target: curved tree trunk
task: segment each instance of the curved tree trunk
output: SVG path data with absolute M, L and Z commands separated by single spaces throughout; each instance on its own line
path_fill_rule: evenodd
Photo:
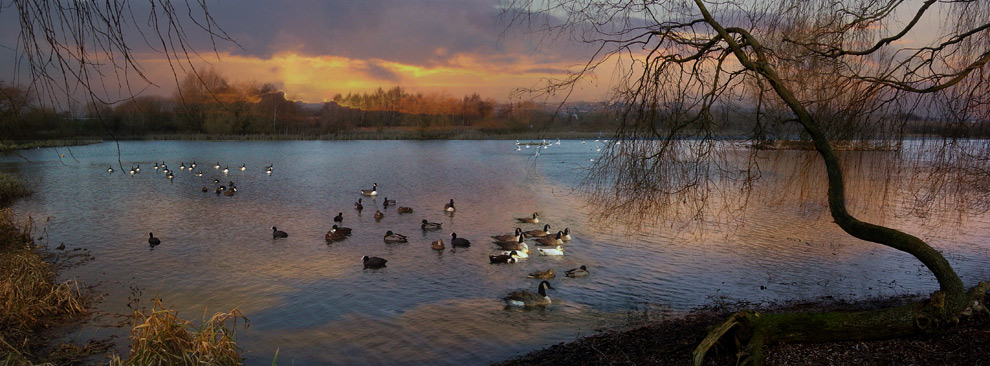
M 810 136 L 825 165 L 828 179 L 828 203 L 833 220 L 847 233 L 860 239 L 881 244 L 909 253 L 922 262 L 937 278 L 940 288 L 930 299 L 921 303 L 875 311 L 836 313 L 761 314 L 750 312 L 742 312 L 735 315 L 710 334 L 695 352 L 695 365 L 700 364 L 706 351 L 717 339 L 731 330 L 735 330 L 736 337 L 746 344 L 745 349 L 750 363 L 759 364 L 763 362 L 762 346 L 768 342 L 782 341 L 865 340 L 909 334 L 957 322 L 957 314 L 970 307 L 963 283 L 946 259 L 937 251 L 919 238 L 898 230 L 860 221 L 848 212 L 845 203 L 845 192 L 842 170 L 838 158 L 827 137 L 804 106 L 784 83 L 764 56 L 760 42 L 747 31 L 739 28 L 724 28 L 714 19 L 700 0 L 694 0 L 707 23 L 711 25 L 745 68 L 754 72 L 767 81 L 796 116 L 798 122 Z M 970 298 L 978 301 L 974 307 L 982 308 L 981 302 L 990 285 L 982 283 L 971 292 Z M 743 38 L 745 46 L 750 47 L 756 59 L 752 59 L 735 39 L 736 35 Z

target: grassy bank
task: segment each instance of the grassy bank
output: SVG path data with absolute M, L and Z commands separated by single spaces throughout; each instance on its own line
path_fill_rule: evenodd
M 31 192 L 16 176 L 4 172 L 0 172 L 0 208 L 6 207 L 16 199 L 29 195 Z
M 45 140 L 10 140 L 0 145 L 0 151 L 6 151 L 26 149 L 71 146 L 75 146 L 99 143 L 104 141 L 100 139 L 83 138 L 81 139 L 67 139 Z

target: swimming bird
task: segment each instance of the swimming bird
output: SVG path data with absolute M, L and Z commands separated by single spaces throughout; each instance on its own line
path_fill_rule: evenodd
M 441 250 L 445 249 L 444 243 L 442 239 L 435 241 L 431 244 L 432 249 L 437 250 Z
M 458 238 L 456 234 L 457 233 L 452 232 L 451 235 L 451 245 L 455 247 L 467 247 L 471 244 L 469 240 L 462 238 Z
M 534 293 L 526 290 L 515 291 L 510 293 L 505 297 L 502 298 L 508 306 L 521 307 L 534 307 L 538 306 L 542 307 L 551 304 L 551 300 L 546 293 L 546 289 L 554 289 L 549 282 L 544 280 L 538 286 L 538 293 Z
M 386 208 L 390 207 L 388 206 L 394 205 L 396 204 L 396 200 L 391 200 L 386 197 L 385 198 L 383 203 L 383 207 Z
M 153 235 L 153 233 L 149 232 L 149 237 L 148 241 L 149 245 L 154 246 L 159 245 L 161 242 L 159 238 L 155 238 Z
M 109 167 L 108 166 L 107 172 L 109 173 L 113 173 L 114 171 L 115 170 L 111 167 L 113 166 Z
M 354 208 L 359 211 L 363 210 L 363 207 L 362 200 L 360 197 L 359 200 L 354 204 Z
M 342 240 L 351 234 L 352 230 L 346 227 L 339 227 L 335 224 L 325 235 L 325 240 L 330 241 Z
M 216 177 L 213 181 L 214 184 L 218 184 L 220 183 L 219 179 L 216 179 Z
M 564 255 L 563 248 L 559 245 L 554 248 L 550 248 L 546 249 L 542 248 L 538 248 L 538 251 L 540 255 L 545 256 L 560 256 Z
M 169 171 L 166 175 L 166 178 L 170 180 L 172 180 L 174 177 L 174 175 L 170 172 Z
M 228 174 L 229 173 L 229 169 L 228 166 L 225 165 L 221 172 L 224 174 Z
M 514 252 L 517 253 L 513 256 L 518 260 L 521 259 L 525 259 L 529 258 L 529 257 L 528 253 L 524 251 L 506 250 L 507 251 L 502 251 L 498 253 L 501 254 L 510 254 Z
M 391 231 L 387 231 L 383 238 L 386 243 L 404 243 L 408 242 L 407 237 L 403 235 L 394 233 Z
M 242 163 L 242 166 L 238 169 L 241 171 L 245 171 L 246 169 L 246 163 Z
M 582 265 L 578 268 L 570 269 L 565 272 L 565 276 L 568 277 L 584 277 L 589 275 L 590 274 L 585 265 Z
M 185 164 L 184 163 L 183 161 L 181 164 L 180 162 L 180 171 L 184 171 L 186 168 Z
M 569 231 L 569 228 L 565 228 L 560 239 L 565 242 L 571 241 L 572 238 Z
M 214 166 L 215 169 L 219 169 L 220 167 L 220 165 L 218 161 Z
M 444 211 L 449 212 L 453 212 L 456 210 L 453 199 L 450 199 L 450 202 L 444 205 Z
M 379 257 L 375 257 L 363 256 L 362 258 L 364 269 L 375 269 L 385 267 L 387 260 Z
M 197 164 L 194 160 L 190 165 L 191 170 L 192 168 L 196 168 Z
M 517 221 L 521 223 L 539 223 L 538 217 L 538 213 L 534 212 L 532 215 L 532 217 L 516 218 Z
M 278 230 L 274 225 L 272 228 L 273 232 L 272 237 L 273 235 L 273 239 L 283 238 L 287 238 L 289 236 L 286 232 Z
M 412 213 L 413 211 L 413 209 L 409 207 L 401 206 L 399 208 L 398 206 L 397 212 L 401 214 L 406 213 Z
M 512 251 L 508 253 L 510 254 L 489 255 L 490 263 L 495 264 L 512 263 L 516 263 L 518 259 L 514 256 L 518 253 L 516 251 Z
M 521 228 L 517 227 L 512 235 L 495 235 L 490 237 L 498 241 L 517 241 L 522 232 Z
M 132 166 L 129 171 L 129 174 L 132 175 L 136 174 L 136 172 L 134 168 Z
M 380 210 L 376 210 L 376 214 L 375 212 L 374 217 L 376 220 L 381 220 L 384 216 L 384 215 Z
M 545 224 L 543 230 L 537 230 L 525 231 L 526 235 L 533 237 L 543 237 L 549 235 L 550 235 L 549 229 L 551 228 L 549 224 Z
M 519 250 L 529 252 L 528 245 L 524 241 L 526 236 L 522 235 L 515 241 L 498 241 L 494 243 L 503 249 L 508 250 Z
M 361 191 L 362 194 L 366 196 L 373 196 L 377 195 L 377 183 L 373 183 L 373 188 L 369 190 L 363 189 Z
M 200 170 L 195 173 L 195 176 L 199 177 L 203 176 L 203 172 Z
M 421 229 L 426 230 L 436 230 L 441 229 L 442 225 L 442 223 L 433 223 L 429 222 L 425 219 L 422 219 Z
M 233 186 L 229 189 L 224 191 L 223 194 L 226 196 L 233 196 L 237 191 L 236 187 L 234 186 Z
M 341 223 L 343 220 L 342 212 L 339 212 L 338 215 L 333 218 L 333 221 L 337 223 Z
M 527 277 L 529 278 L 546 279 L 551 279 L 555 278 L 555 273 L 553 269 L 549 269 L 545 271 L 537 271 L 529 273 Z
M 58 250 L 64 250 L 66 247 L 64 243 L 65 242 L 61 243 L 60 244 L 60 245 L 55 248 Z
M 561 238 L 563 234 L 560 230 L 555 236 L 547 236 L 537 239 L 538 244 L 542 246 L 555 246 L 563 244 L 563 240 Z
M 140 173 L 141 170 L 140 165 L 137 165 L 135 169 L 136 172 L 139 173 Z
M 152 169 L 157 171 L 159 168 L 159 164 L 158 166 L 157 161 L 153 167 L 154 168 Z
M 206 192 L 208 192 L 208 188 L 205 186 L 203 186 L 201 190 L 201 191 L 205 193 Z

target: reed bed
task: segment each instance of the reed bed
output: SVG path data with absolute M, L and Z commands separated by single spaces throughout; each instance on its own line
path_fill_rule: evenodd
M 32 359 L 31 348 L 46 340 L 39 338 L 37 330 L 60 324 L 79 315 L 86 313 L 86 303 L 77 283 L 73 280 L 57 283 L 54 266 L 44 260 L 40 253 L 34 248 L 31 233 L 32 226 L 30 221 L 22 224 L 15 221 L 9 208 L 0 209 L 0 354 L 7 354 L 0 362 L 4 364 L 30 364 L 27 360 Z
M 156 297 L 152 307 L 147 314 L 141 311 L 134 311 L 134 324 L 130 338 L 131 344 L 128 360 L 123 360 L 117 356 L 111 357 L 110 366 L 128 365 L 239 365 L 243 363 L 236 343 L 236 332 L 239 318 L 245 328 L 249 325 L 248 319 L 236 308 L 226 313 L 217 313 L 208 319 L 204 319 L 198 327 L 179 317 L 176 310 L 166 309 L 163 305 L 160 298 Z
M 15 199 L 29 195 L 31 192 L 17 177 L 11 174 L 3 172 L 0 172 L 0 207 L 5 207 L 11 203 Z

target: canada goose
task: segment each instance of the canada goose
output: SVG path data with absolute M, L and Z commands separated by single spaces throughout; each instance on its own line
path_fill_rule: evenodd
M 362 194 L 366 196 L 373 196 L 377 195 L 377 183 L 373 183 L 373 188 L 369 190 L 363 189 L 361 191 Z
M 203 172 L 200 170 L 195 173 L 195 176 L 200 177 L 204 176 L 203 175 Z
M 540 255 L 547 256 L 560 256 L 564 255 L 563 248 L 559 245 L 554 248 L 545 249 L 543 248 L 538 248 L 538 251 Z
M 538 271 L 532 272 L 527 276 L 528 278 L 547 279 L 551 279 L 555 278 L 555 272 L 551 269 L 549 269 L 545 271 Z
M 220 165 L 218 161 L 214 166 L 215 170 L 220 168 Z
M 205 186 L 203 186 L 201 190 L 201 191 L 205 193 L 206 192 L 208 192 L 208 188 Z
M 502 298 L 508 306 L 525 307 L 546 306 L 552 303 L 546 292 L 547 289 L 554 289 L 549 282 L 544 280 L 538 286 L 538 293 L 534 293 L 526 290 L 515 291 L 510 293 L 505 297 Z
M 349 228 L 343 227 L 339 227 L 335 224 L 325 235 L 325 240 L 330 241 L 341 240 L 345 238 L 350 235 L 352 230 Z
M 513 235 L 498 235 L 492 236 L 490 237 L 498 241 L 518 241 L 519 236 L 522 234 L 521 228 L 516 227 Z
M 566 277 L 584 277 L 589 275 L 590 274 L 585 265 L 582 265 L 578 268 L 570 269 L 565 272 Z
M 157 161 L 153 167 L 154 168 L 152 169 L 157 171 L 159 168 L 159 164 L 158 166 Z
M 132 167 L 134 166 L 132 166 L 129 171 L 129 174 L 132 175 L 136 174 L 136 172 L 134 168 Z
M 107 172 L 109 173 L 113 173 L 114 171 L 115 170 L 111 167 L 113 166 L 109 167 L 108 166 Z
M 516 241 L 498 241 L 494 243 L 505 250 L 516 250 L 529 252 L 528 245 L 524 242 L 525 236 L 521 235 Z
M 399 208 L 398 206 L 397 212 L 401 214 L 406 213 L 412 213 L 413 211 L 413 209 L 409 207 L 400 206 Z
M 441 229 L 442 225 L 442 223 L 433 223 L 429 222 L 425 219 L 422 219 L 421 229 L 426 230 L 436 230 Z
M 513 263 L 517 262 L 516 254 L 518 253 L 516 251 L 512 251 L 508 253 L 510 254 L 489 255 L 490 263 L 494 264 Z
M 273 239 L 283 238 L 287 238 L 289 236 L 286 232 L 278 230 L 274 225 L 272 228 L 273 232 L 272 237 L 273 235 Z
M 539 223 L 538 217 L 538 213 L 534 212 L 532 215 L 532 217 L 516 218 L 517 221 L 521 223 Z
M 159 238 L 155 238 L 152 233 L 149 232 L 149 237 L 148 242 L 151 246 L 155 246 L 160 244 L 161 242 Z
M 363 207 L 362 200 L 360 197 L 359 200 L 354 204 L 354 208 L 359 211 L 363 210 Z
M 137 165 L 135 169 L 136 172 L 139 173 L 140 173 L 141 170 L 140 165 Z
M 337 223 L 341 223 L 343 220 L 342 212 L 339 212 L 338 215 L 333 218 L 333 221 Z
M 265 171 L 266 174 L 270 176 L 272 174 L 272 170 L 270 169 L 269 169 Z
M 381 220 L 384 216 L 384 215 L 380 210 L 376 210 L 376 214 L 375 212 L 374 217 L 376 220 Z
M 569 232 L 569 228 L 565 228 L 560 239 L 565 242 L 571 241 L 572 238 Z
M 382 258 L 376 257 L 363 256 L 362 258 L 363 264 L 365 269 L 373 269 L 385 267 L 387 260 Z
M 170 172 L 169 171 L 166 175 L 166 178 L 170 180 L 172 180 L 174 177 L 174 175 Z
M 242 163 L 242 166 L 238 169 L 241 171 L 245 171 L 246 169 L 246 163 Z
M 453 199 L 450 199 L 450 202 L 444 205 L 444 211 L 449 212 L 453 212 L 456 210 Z
M 431 244 L 432 249 L 437 250 L 441 250 L 445 249 L 444 243 L 442 239 L 435 241 Z
M 404 243 L 408 242 L 407 237 L 403 235 L 394 233 L 391 231 L 387 231 L 383 238 L 386 243 Z
M 184 171 L 186 168 L 185 164 L 184 163 L 183 161 L 181 164 L 180 162 L 180 171 Z
M 214 184 L 218 184 L 220 183 L 219 179 L 216 179 L 216 177 L 213 181 Z
M 526 231 L 525 234 L 532 237 L 543 237 L 549 235 L 550 235 L 550 231 L 551 227 L 549 224 L 545 224 L 543 230 L 536 230 Z
M 190 165 L 191 170 L 192 168 L 196 168 L 197 164 L 194 160 Z
M 229 169 L 228 166 L 225 165 L 223 169 L 220 171 L 224 174 L 228 174 L 229 173 Z
M 562 236 L 562 232 L 558 231 L 558 232 L 554 237 L 548 236 L 543 237 L 537 239 L 538 245 L 545 246 L 555 246 L 563 244 Z
M 452 232 L 451 235 L 451 245 L 455 247 L 467 247 L 471 244 L 469 240 L 462 238 L 458 238 L 456 233 Z

